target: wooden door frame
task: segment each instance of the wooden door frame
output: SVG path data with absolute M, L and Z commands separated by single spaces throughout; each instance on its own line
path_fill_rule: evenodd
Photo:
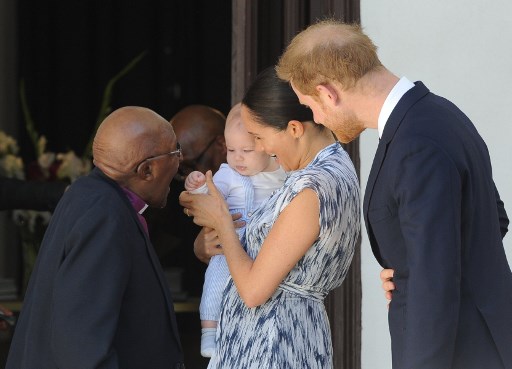
M 359 238 L 351 267 L 346 278 L 341 287 L 334 290 L 327 296 L 325 303 L 331 327 L 334 355 L 334 369 L 361 369 L 361 256 L 360 251 L 361 239 Z M 258 30 L 258 7 L 261 0 L 232 0 L 232 81 L 231 98 L 232 104 L 240 101 L 246 88 L 257 74 Z M 360 23 L 360 0 L 282 0 L 283 14 L 282 29 L 275 32 L 281 32 L 285 45 L 301 30 L 308 24 L 327 17 L 332 17 L 350 23 Z M 359 138 L 344 147 L 353 160 L 358 176 L 360 172 Z

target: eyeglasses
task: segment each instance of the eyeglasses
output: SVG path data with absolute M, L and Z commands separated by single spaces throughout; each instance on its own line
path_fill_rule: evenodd
M 166 156 L 176 156 L 179 158 L 183 157 L 182 156 L 182 151 L 181 146 L 179 142 L 177 142 L 177 149 L 173 151 L 166 153 L 154 156 L 149 157 L 143 160 L 135 167 L 134 172 L 135 173 L 137 173 L 141 165 L 146 162 L 151 161 L 162 158 Z

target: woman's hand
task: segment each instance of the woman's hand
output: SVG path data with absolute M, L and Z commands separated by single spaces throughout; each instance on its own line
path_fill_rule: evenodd
M 194 242 L 194 253 L 199 260 L 207 264 L 208 264 L 212 256 L 222 254 L 223 252 L 218 235 L 217 231 L 211 228 L 203 227 Z M 235 228 L 240 228 L 244 226 L 246 222 L 239 220 L 243 214 L 237 213 L 231 215 L 234 222 Z
M 232 221 L 227 205 L 222 195 L 217 189 L 212 180 L 212 172 L 209 170 L 206 174 L 206 181 L 208 188 L 209 194 L 190 194 L 189 192 L 185 191 L 181 193 L 179 198 L 180 204 L 184 207 L 184 211 L 187 216 L 195 217 L 193 218 L 194 223 L 204 227 L 215 229 L 221 228 L 223 223 L 230 222 Z

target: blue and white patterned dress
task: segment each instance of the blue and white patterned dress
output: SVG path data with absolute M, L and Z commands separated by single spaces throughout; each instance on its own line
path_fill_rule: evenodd
M 241 299 L 231 277 L 226 287 L 217 336 L 216 350 L 209 364 L 208 369 L 332 369 L 332 348 L 330 328 L 323 301 L 328 292 L 341 284 L 349 268 L 360 229 L 360 208 L 359 183 L 351 160 L 338 142 L 323 149 L 307 167 L 290 173 L 282 188 L 278 190 L 256 210 L 248 223 L 242 243 L 250 257 L 255 259 L 272 226 L 280 214 L 299 192 L 307 188 L 314 190 L 318 195 L 320 202 L 320 236 L 289 273 L 269 300 L 258 307 L 248 308 Z

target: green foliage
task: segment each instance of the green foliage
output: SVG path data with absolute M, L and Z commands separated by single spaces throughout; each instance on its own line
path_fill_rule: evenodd
M 111 106 L 112 94 L 114 86 L 117 82 L 119 80 L 132 70 L 146 54 L 148 51 L 144 51 L 137 56 L 131 61 L 117 74 L 111 79 L 109 81 L 103 93 L 102 103 L 100 108 L 94 129 L 90 139 L 83 153 L 83 158 L 88 157 L 92 157 L 92 148 L 94 136 L 97 129 L 106 116 L 112 111 Z
M 35 151 L 37 158 L 43 153 L 38 152 L 38 147 L 39 135 L 36 129 L 28 104 L 26 96 L 25 86 L 25 82 L 23 78 L 20 81 L 19 91 L 20 93 L 20 99 L 22 111 L 24 117 L 26 129 Z

